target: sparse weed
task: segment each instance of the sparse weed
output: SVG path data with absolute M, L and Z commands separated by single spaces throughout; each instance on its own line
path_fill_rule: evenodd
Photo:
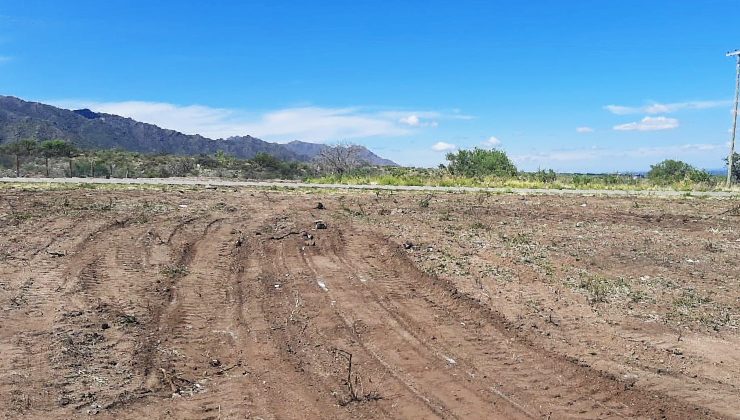
M 481 222 L 479 221 L 475 221 L 471 226 L 472 229 L 477 230 L 488 230 L 488 226 Z
M 592 304 L 599 303 L 607 303 L 619 296 L 624 295 L 629 295 L 630 290 L 630 286 L 624 279 L 620 278 L 614 280 L 604 277 L 596 276 L 594 277 L 588 277 L 581 279 L 578 287 L 586 292 L 589 296 L 589 300 Z
M 532 239 L 531 236 L 525 233 L 518 233 L 512 237 L 504 235 L 502 236 L 502 240 L 509 245 L 514 246 L 524 245 L 528 245 L 532 243 Z
M 639 290 L 630 290 L 628 294 L 628 299 L 629 297 L 630 302 L 635 303 L 650 301 L 652 300 L 646 292 Z
M 674 300 L 674 305 L 677 309 L 681 310 L 686 311 L 690 309 L 696 308 L 706 303 L 712 302 L 710 298 L 704 296 L 700 296 L 694 289 L 688 289 L 683 291 L 681 296 L 675 299 Z
M 169 265 L 164 267 L 160 270 L 160 274 L 164 275 L 170 278 L 176 278 L 183 277 L 189 273 L 188 267 L 184 265 Z

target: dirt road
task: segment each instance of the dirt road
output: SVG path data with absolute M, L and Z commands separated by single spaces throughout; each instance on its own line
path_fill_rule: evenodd
M 740 415 L 737 391 L 740 360 L 737 329 L 738 313 L 738 247 L 734 201 L 645 201 L 544 197 L 536 205 L 516 197 L 443 196 L 274 192 L 243 189 L 211 191 L 3 191 L 0 214 L 0 414 L 6 418 L 69 418 L 93 415 L 102 418 L 482 418 L 720 418 Z M 724 289 L 725 297 L 714 297 L 728 319 L 716 330 L 685 315 L 680 322 L 644 319 L 640 311 L 662 314 L 660 305 L 619 307 L 617 291 L 594 303 L 589 290 L 554 282 L 574 267 L 593 267 L 617 257 L 619 247 L 631 247 L 624 231 L 652 236 L 654 251 L 672 240 L 649 232 L 656 227 L 688 237 L 705 238 L 709 228 L 722 230 L 705 254 L 722 256 L 714 265 L 717 276 L 699 280 L 701 254 L 692 248 L 679 258 L 696 258 L 698 262 L 672 272 L 674 281 L 705 282 Z M 513 253 L 540 241 L 506 234 L 516 219 L 540 227 L 544 218 L 553 268 L 550 275 Z M 574 257 L 572 248 L 555 251 L 561 233 L 557 224 L 579 210 L 582 221 L 568 224 L 573 241 L 597 240 L 610 256 L 602 258 L 597 248 Z M 494 249 L 469 234 L 473 222 L 497 227 L 503 248 Z M 624 257 L 648 273 L 664 256 L 644 253 L 641 260 Z M 604 242 L 598 222 L 607 222 L 622 244 Z M 715 307 L 698 301 L 705 316 Z M 481 271 L 498 258 L 493 272 Z M 680 342 L 665 342 L 676 331 Z M 550 310 L 533 311 L 533 302 Z M 534 235 L 519 225 L 519 234 Z M 644 222 L 655 213 L 663 218 Z M 621 269 L 626 277 L 636 268 Z M 317 219 L 327 226 L 317 230 Z

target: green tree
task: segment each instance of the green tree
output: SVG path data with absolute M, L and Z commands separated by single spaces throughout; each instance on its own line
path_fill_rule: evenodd
M 124 176 L 128 178 L 128 175 L 132 158 L 132 154 L 120 149 L 107 149 L 96 152 L 96 156 L 99 162 L 105 165 L 109 177 L 114 177 L 115 171 L 120 168 L 124 168 Z
M 275 157 L 267 153 L 263 152 L 259 152 L 253 157 L 252 161 L 258 165 L 263 168 L 270 169 L 276 169 L 280 168 L 281 161 Z
M 493 149 L 488 150 L 484 149 L 476 148 L 472 150 L 460 150 L 457 152 L 447 154 L 446 159 L 450 162 L 447 166 L 448 171 L 452 174 L 468 177 L 493 176 L 513 176 L 517 174 L 517 169 L 503 150 Z
M 3 148 L 3 151 L 8 154 L 15 156 L 15 165 L 16 177 L 20 177 L 20 166 L 21 158 L 33 156 L 38 152 L 38 143 L 34 140 L 26 139 L 6 144 Z
M 95 176 L 95 168 L 97 164 L 98 164 L 100 160 L 96 151 L 89 150 L 79 156 L 85 157 L 88 162 L 90 170 L 89 174 L 90 178 Z
M 228 154 L 222 150 L 218 150 L 214 156 L 219 165 L 220 168 L 227 169 L 231 168 L 235 164 L 236 158 L 232 155 Z
M 73 166 L 74 158 L 80 156 L 83 152 L 75 146 L 69 143 L 68 143 L 64 150 L 62 157 L 68 158 L 69 170 L 69 176 L 74 178 L 74 173 Z
M 551 169 L 548 170 L 540 169 L 532 175 L 534 179 L 541 182 L 548 183 L 552 183 L 557 179 L 557 175 L 555 171 Z
M 651 165 L 651 169 L 646 176 L 652 181 L 661 184 L 684 181 L 703 182 L 707 182 L 710 178 L 709 174 L 704 171 L 700 170 L 685 162 L 669 159 L 661 162 L 655 165 Z
M 42 142 L 39 146 L 39 151 L 45 160 L 46 172 L 46 176 L 50 177 L 49 164 L 50 159 L 67 157 L 66 158 L 70 159 L 69 165 L 70 167 L 70 177 L 72 174 L 72 167 L 71 158 L 77 155 L 78 152 L 75 146 L 63 140 L 49 140 Z

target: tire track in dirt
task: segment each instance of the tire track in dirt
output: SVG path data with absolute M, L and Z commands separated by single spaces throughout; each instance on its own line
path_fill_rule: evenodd
M 267 198 L 268 202 L 245 194 L 236 211 L 197 207 L 130 219 L 121 211 L 99 212 L 85 220 L 40 223 L 48 229 L 43 235 L 59 233 L 59 241 L 43 237 L 33 243 L 28 269 L 3 263 L 3 272 L 11 273 L 7 298 L 16 297 L 16 307 L 4 306 L 0 336 L 0 418 L 72 418 L 95 414 L 103 418 L 467 418 L 592 418 L 647 417 L 690 418 L 713 417 L 713 413 L 655 391 L 626 384 L 583 364 L 540 347 L 532 332 L 518 330 L 519 324 L 453 287 L 450 282 L 423 274 L 400 247 L 381 235 L 361 217 L 349 219 L 327 210 L 320 212 L 307 207 L 315 197 Z M 353 380 L 361 401 L 348 401 L 346 361 L 337 355 L 336 349 L 353 353 Z M 42 251 L 48 243 L 67 254 L 56 258 Z M 329 223 L 329 230 L 311 230 L 317 217 Z M 315 236 L 316 247 L 302 237 L 302 229 Z
M 18 280 L 25 279 L 18 289 L 15 298 L 17 305 L 9 311 L 4 311 L 4 319 L 0 342 L 4 363 L 0 363 L 0 372 L 10 374 L 0 376 L 0 394 L 15 395 L 22 401 L 12 405 L 11 409 L 16 413 L 28 413 L 40 410 L 50 410 L 59 404 L 56 383 L 63 383 L 67 380 L 54 370 L 56 361 L 53 356 L 58 343 L 54 336 L 54 315 L 65 305 L 62 295 L 67 281 L 66 265 L 69 261 L 68 256 L 53 258 L 42 251 L 46 248 L 41 247 L 32 252 L 23 269 L 14 276 Z M 47 248 L 51 243 L 61 246 L 77 247 L 79 234 L 88 235 L 106 228 L 104 224 L 94 222 L 87 224 L 79 218 L 52 222 L 60 228 L 51 233 L 57 236 L 43 242 Z
M 250 286 L 253 337 L 260 342 L 258 353 L 262 359 L 272 361 L 268 376 L 276 389 L 284 390 L 283 401 L 276 395 L 269 395 L 269 408 L 277 418 L 300 418 L 296 413 L 286 412 L 285 401 L 289 401 L 289 406 L 306 406 L 306 416 L 341 417 L 342 409 L 338 407 L 337 400 L 331 394 L 339 388 L 338 382 L 332 378 L 333 372 L 327 366 L 330 360 L 327 343 L 313 339 L 311 331 L 334 328 L 313 305 L 312 297 L 305 294 L 301 285 L 286 267 L 284 259 L 285 255 L 282 241 L 273 241 L 269 239 L 262 239 L 258 241 L 252 265 L 247 268 L 247 282 Z M 293 313 L 294 308 L 308 313 L 306 317 L 299 313 Z M 260 319 L 256 319 L 255 314 L 259 314 Z M 263 365 L 258 369 L 267 369 Z
M 142 397 L 150 392 L 142 386 L 142 370 L 138 357 L 145 337 L 144 325 L 149 321 L 153 277 L 158 275 L 159 264 L 150 264 L 153 241 L 148 227 L 113 216 L 113 220 L 95 225 L 64 240 L 70 243 L 67 257 L 58 259 L 69 263 L 57 277 L 63 280 L 55 290 L 57 296 L 42 297 L 41 301 L 58 308 L 58 314 L 47 328 L 50 346 L 44 357 L 48 360 L 50 376 L 56 384 L 56 396 L 48 396 L 47 403 L 80 410 L 88 409 L 96 412 L 101 408 L 116 406 Z M 170 220 L 159 220 L 161 226 L 166 226 Z
M 65 372 L 65 380 L 60 388 L 58 401 L 75 409 L 96 412 L 101 408 L 111 407 L 139 397 L 146 392 L 141 389 L 135 350 L 141 338 L 140 322 L 146 322 L 147 312 L 137 297 L 146 295 L 148 272 L 154 269 L 146 264 L 151 251 L 151 244 L 147 239 L 147 230 L 145 226 L 115 219 L 102 229 L 96 231 L 80 244 L 68 272 L 71 281 L 65 292 L 67 300 L 62 306 L 63 312 L 53 326 L 55 341 L 61 350 L 52 354 L 53 367 L 55 371 Z M 104 237 L 102 241 L 93 238 Z M 86 387 L 79 386 L 88 383 Z
M 137 385 L 131 392 L 122 394 L 106 407 L 114 409 L 117 417 L 124 413 L 135 413 L 152 398 L 170 397 L 177 387 L 188 385 L 188 381 L 177 381 L 177 375 L 173 379 L 170 360 L 171 350 L 164 344 L 171 338 L 163 333 L 161 323 L 170 307 L 180 275 L 170 276 L 165 274 L 181 267 L 186 267 L 192 259 L 194 246 L 207 234 L 210 225 L 216 222 L 205 217 L 168 220 L 158 224 L 156 229 L 142 231 L 140 240 L 147 251 L 138 257 L 135 252 L 125 251 L 117 253 L 118 260 L 114 269 L 121 270 L 120 266 L 124 267 L 122 277 L 131 277 L 131 284 L 139 283 L 129 292 L 138 298 L 133 303 L 133 308 L 124 316 L 129 317 L 131 313 L 137 314 L 133 336 L 127 339 L 130 343 L 131 365 L 136 379 L 131 383 Z M 150 411 L 135 416 L 151 416 L 159 410 Z M 168 242 L 164 241 L 160 232 L 168 232 Z M 143 271 L 139 273 L 140 264 Z
M 334 244 L 330 242 L 321 247 L 320 252 L 328 248 L 329 252 L 316 253 L 309 249 L 305 259 L 317 278 L 326 279 L 328 292 L 341 308 L 348 323 L 353 319 L 362 321 L 372 332 L 365 337 L 360 336 L 364 347 L 417 397 L 426 402 L 435 414 L 443 418 L 517 418 L 533 416 L 526 408 L 506 397 L 472 383 L 458 367 L 458 360 L 452 357 L 454 353 L 432 345 L 409 323 L 388 307 L 384 300 L 400 296 L 400 291 L 390 291 L 383 299 L 366 287 L 363 281 L 377 276 L 370 273 L 356 271 L 353 265 L 333 252 Z
M 576 367 L 568 361 L 552 360 L 527 346 L 526 340 L 520 344 L 517 336 L 507 332 L 505 323 L 491 318 L 491 314 L 481 313 L 474 302 L 468 302 L 444 285 L 435 285 L 433 279 L 428 279 L 381 239 L 368 232 L 361 232 L 355 236 L 373 239 L 351 242 L 346 251 L 353 259 L 339 257 L 346 248 L 338 236 L 329 236 L 338 244 L 330 246 L 342 251 L 336 253 L 338 261 L 330 271 L 336 271 L 354 266 L 352 277 L 365 279 L 361 286 L 377 289 L 372 299 L 390 313 L 396 313 L 401 325 L 409 331 L 427 331 L 418 335 L 430 336 L 429 332 L 439 331 L 439 320 L 445 320 L 445 336 L 436 337 L 435 343 L 447 341 L 447 347 L 452 349 L 461 348 L 465 354 L 455 359 L 459 368 L 464 368 L 478 377 L 498 377 L 500 382 L 515 384 L 501 389 L 508 395 L 521 395 L 520 401 L 526 401 L 543 415 L 574 416 L 597 412 L 604 417 L 646 415 L 660 415 L 672 408 L 643 397 L 637 392 L 620 390 L 625 385 L 604 378 L 586 368 Z M 675 409 L 695 414 L 694 407 L 683 406 Z M 416 309 L 430 306 L 437 316 Z M 386 258 L 375 258 L 381 249 L 385 250 Z M 507 360 L 509 354 L 520 355 L 513 360 Z M 438 350 L 450 354 L 460 353 L 447 350 Z M 561 400 L 562 406 L 551 403 Z M 439 348 L 437 343 L 432 348 Z
M 237 240 L 243 241 L 239 230 L 255 230 L 255 223 L 229 219 L 217 219 L 209 222 L 199 237 L 185 245 L 178 262 L 187 268 L 187 272 L 172 283 L 171 298 L 158 320 L 156 354 L 153 361 L 155 368 L 147 381 L 154 387 L 159 387 L 161 396 L 172 394 L 174 399 L 162 402 L 167 411 L 179 417 L 196 418 L 215 418 L 215 413 L 222 415 L 242 415 L 246 412 L 266 418 L 294 418 L 303 417 L 290 408 L 291 403 L 299 404 L 306 412 L 321 416 L 324 410 L 312 409 L 315 396 L 305 394 L 307 387 L 298 387 L 295 392 L 291 391 L 298 378 L 295 372 L 282 370 L 277 362 L 274 367 L 268 361 L 279 361 L 278 352 L 270 338 L 260 300 L 261 292 L 255 287 L 262 268 L 252 253 L 251 245 L 236 246 Z M 125 412 L 152 415 L 151 406 L 141 412 L 143 405 L 137 404 Z
M 303 330 L 291 333 L 299 335 L 300 339 L 291 338 L 289 332 L 281 333 L 276 332 L 290 329 L 288 324 L 273 327 L 276 342 L 285 342 L 292 346 L 288 353 L 297 355 L 285 359 L 302 370 L 308 365 L 315 382 L 326 376 L 325 371 L 332 371 L 334 376 L 341 378 L 342 374 L 331 368 L 332 361 L 326 355 L 326 349 L 343 347 L 352 351 L 356 360 L 364 360 L 363 370 L 377 372 L 389 378 L 382 382 L 382 394 L 392 402 L 389 406 L 383 401 L 363 405 L 360 409 L 371 410 L 375 417 L 382 413 L 392 418 L 491 418 L 492 408 L 496 404 L 500 418 L 522 417 L 524 413 L 500 396 L 468 386 L 464 378 L 445 372 L 448 363 L 442 355 L 426 349 L 415 336 L 389 316 L 368 297 L 354 293 L 351 288 L 340 293 L 336 291 L 344 279 L 337 276 L 347 269 L 311 252 L 313 247 L 301 247 L 301 240 L 279 236 L 282 240 L 268 242 L 263 245 L 269 258 L 264 263 L 269 269 L 263 276 L 263 290 L 269 295 L 281 297 L 271 299 L 266 307 L 273 308 L 270 319 L 285 319 L 292 316 L 287 296 L 296 296 L 296 303 L 314 313 L 308 324 L 308 333 Z M 331 383 L 324 380 L 324 387 L 331 389 Z M 325 281 L 327 285 L 321 286 L 317 281 Z M 329 364 L 322 370 L 315 367 Z M 354 306 L 352 310 L 347 310 L 346 305 Z M 359 333 L 357 328 L 368 331 Z

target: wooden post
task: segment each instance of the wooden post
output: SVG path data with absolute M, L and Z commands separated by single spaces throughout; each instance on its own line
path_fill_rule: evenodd
M 730 151 L 728 157 L 727 188 L 729 188 L 732 183 L 733 160 L 735 151 L 735 141 L 737 125 L 738 105 L 740 97 L 740 49 L 731 53 L 728 53 L 727 56 L 736 56 L 737 63 L 736 68 L 736 78 L 735 95 L 733 117 L 733 123 L 730 144 Z

